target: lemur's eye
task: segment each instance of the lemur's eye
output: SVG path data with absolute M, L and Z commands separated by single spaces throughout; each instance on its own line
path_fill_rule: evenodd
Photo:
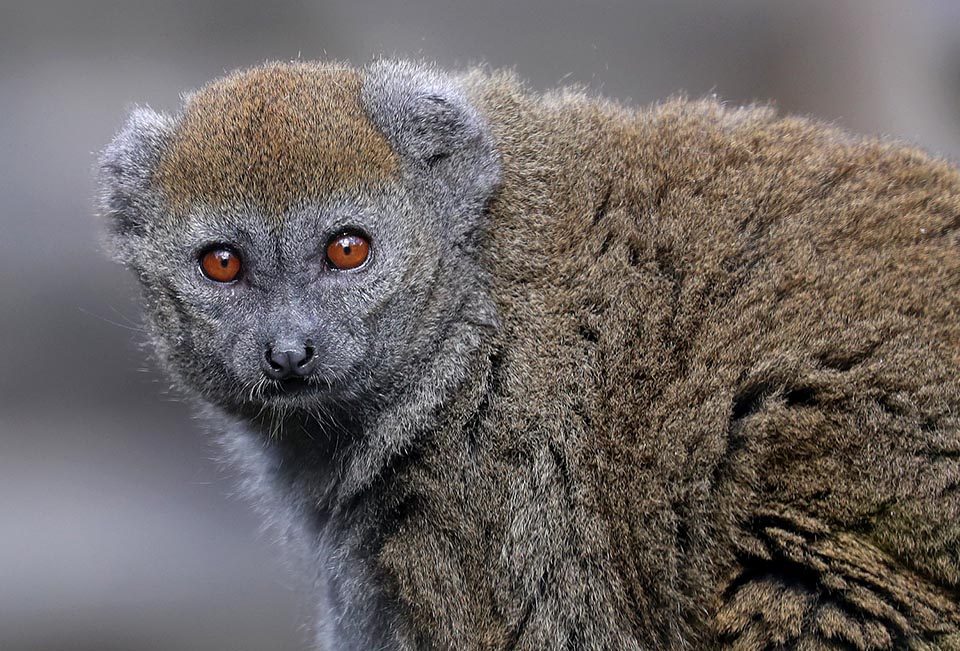
M 340 270 L 354 269 L 360 266 L 368 259 L 370 248 L 369 240 L 361 234 L 355 233 L 345 233 L 332 238 L 325 249 L 328 262 L 333 268 Z
M 238 278 L 242 267 L 240 256 L 229 248 L 222 246 L 216 246 L 203 253 L 200 258 L 200 267 L 203 274 L 211 280 L 222 283 L 230 283 Z

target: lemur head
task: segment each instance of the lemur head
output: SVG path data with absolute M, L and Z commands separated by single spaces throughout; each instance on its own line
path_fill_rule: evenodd
M 472 250 L 486 204 L 498 181 L 498 160 L 486 125 L 453 79 L 415 65 L 381 62 L 361 71 L 330 64 L 271 64 L 227 76 L 186 97 L 181 114 L 169 117 L 147 109 L 136 109 L 101 159 L 102 212 L 107 217 L 111 254 L 136 271 L 145 289 L 152 339 L 161 361 L 183 385 L 225 407 L 313 408 L 318 402 L 345 403 L 386 396 L 418 372 L 483 283 Z

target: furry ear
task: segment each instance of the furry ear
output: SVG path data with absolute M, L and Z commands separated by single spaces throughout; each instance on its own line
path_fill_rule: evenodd
M 485 201 L 499 182 L 500 167 L 492 135 L 484 119 L 472 105 L 455 79 L 432 69 L 401 62 L 379 61 L 368 68 L 364 83 L 363 98 L 371 119 L 387 137 L 396 151 L 409 163 L 444 182 L 451 192 L 472 203 L 477 200 Z
M 144 107 L 137 107 L 130 114 L 124 126 L 99 157 L 100 212 L 106 222 L 107 233 L 106 244 L 112 256 L 121 262 L 129 262 L 133 244 L 146 233 L 149 215 L 156 210 L 159 199 L 156 192 L 151 189 L 150 181 L 160 159 L 161 154 L 173 131 L 174 119 Z

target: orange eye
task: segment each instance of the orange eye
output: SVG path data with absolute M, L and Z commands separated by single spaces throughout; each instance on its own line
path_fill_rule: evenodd
M 237 279 L 241 270 L 241 261 L 239 256 L 228 248 L 214 248 L 203 254 L 200 260 L 201 270 L 206 277 L 219 283 L 228 283 Z
M 354 269 L 360 266 L 368 259 L 370 246 L 366 238 L 358 234 L 343 234 L 333 238 L 327 246 L 326 253 L 329 264 L 335 269 L 344 270 Z

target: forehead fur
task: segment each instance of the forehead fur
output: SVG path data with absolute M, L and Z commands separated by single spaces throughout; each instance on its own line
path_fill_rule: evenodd
M 374 183 L 394 175 L 399 166 L 398 158 L 380 131 L 369 121 L 361 101 L 362 77 L 356 70 L 336 65 L 310 63 L 270 64 L 229 75 L 206 86 L 188 99 L 174 136 L 162 156 L 155 177 L 175 209 L 182 212 L 198 201 L 215 205 L 257 205 L 278 216 L 298 200 L 325 196 L 336 190 Z

